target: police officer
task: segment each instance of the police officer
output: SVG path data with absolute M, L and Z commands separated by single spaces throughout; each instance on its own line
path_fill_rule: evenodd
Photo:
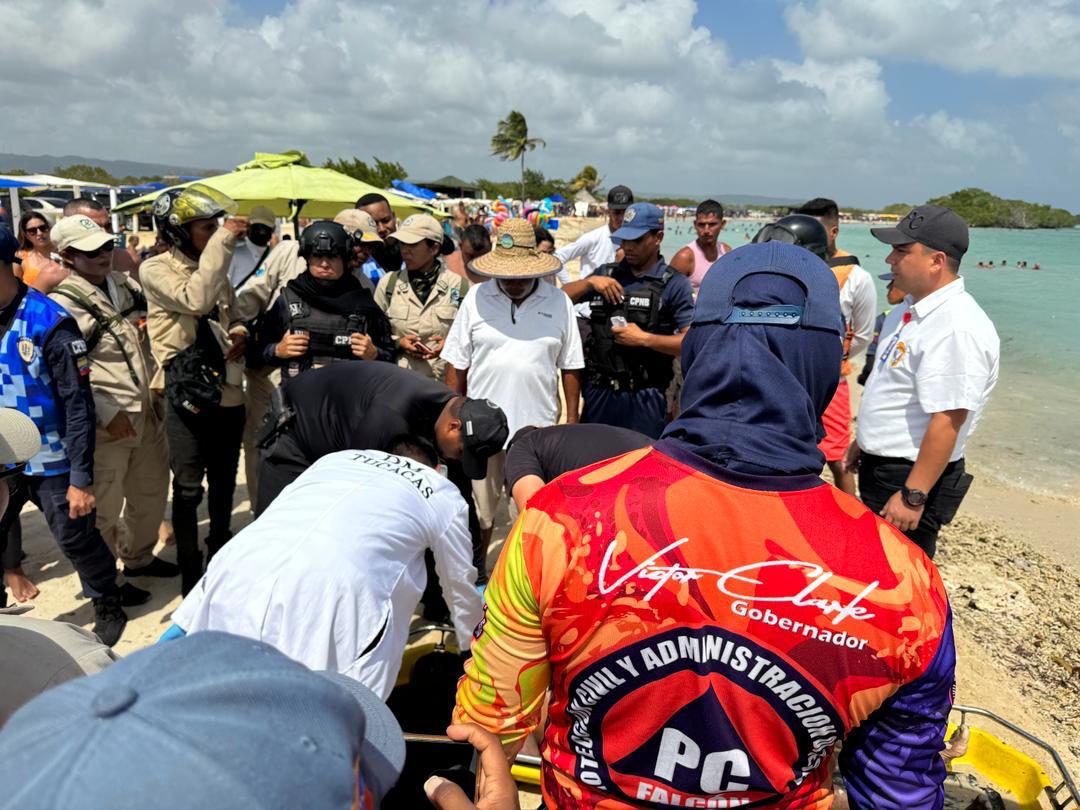
M 41 435 L 39 452 L 30 459 L 20 474 L 10 476 L 11 497 L 0 521 L 0 553 L 5 569 L 18 568 L 22 548 L 7 543 L 9 530 L 16 521 L 23 505 L 29 500 L 40 508 L 58 545 L 78 574 L 85 593 L 93 602 L 95 620 L 94 630 L 109 647 L 118 642 L 128 619 L 122 608 L 124 597 L 116 581 L 115 560 L 95 526 L 95 498 L 93 489 L 94 403 L 89 384 L 89 364 L 85 342 L 74 320 L 64 309 L 44 295 L 29 288 L 14 276 L 12 265 L 18 245 L 8 230 L 0 229 L 0 406 L 17 409 L 30 417 Z M 127 584 L 127 602 L 135 605 L 150 599 L 150 594 Z M 113 239 L 108 237 L 93 250 L 107 250 Z
M 328 221 L 318 221 L 308 226 L 301 236 L 299 254 L 306 262 L 307 269 L 287 284 L 265 318 L 260 331 L 261 360 L 269 365 L 283 368 L 283 377 L 291 378 L 310 368 L 351 360 L 392 360 L 394 354 L 389 325 L 383 312 L 377 307 L 371 294 L 352 273 L 346 273 L 345 269 L 353 254 L 351 238 L 342 225 Z
M 375 299 L 390 321 L 393 338 L 400 353 L 398 365 L 442 381 L 446 373 L 446 362 L 439 357 L 447 335 L 469 288 L 469 280 L 450 271 L 439 255 L 444 238 L 442 228 L 434 218 L 424 213 L 409 216 L 388 238 L 399 245 L 405 269 L 388 272 L 378 283 Z
M 673 360 L 678 355 L 682 338 L 692 319 L 694 306 L 692 288 L 687 277 L 669 268 L 659 253 L 665 227 L 661 209 L 650 203 L 636 203 L 627 208 L 622 225 L 611 237 L 620 243 L 625 256 L 621 262 L 601 266 L 587 278 L 567 284 L 563 289 L 573 301 L 590 303 L 590 328 L 586 343 L 586 381 L 581 422 L 596 422 L 628 428 L 654 438 L 659 436 L 666 422 L 667 404 L 665 393 L 673 377 Z
M 210 526 L 206 544 L 210 556 L 231 537 L 231 515 L 244 421 L 243 362 L 247 330 L 237 319 L 235 294 L 227 276 L 237 238 L 246 232 L 247 221 L 240 217 L 229 217 L 221 229 L 218 225 L 219 216 L 235 212 L 237 203 L 202 183 L 162 193 L 155 201 L 153 213 L 158 231 L 171 247 L 170 251 L 148 258 L 139 269 L 148 303 L 148 326 L 151 348 L 160 367 L 151 382 L 151 390 L 166 393 L 166 428 L 173 479 L 172 514 L 184 595 L 202 575 L 202 555 L 199 548 L 197 508 L 203 497 L 202 478 L 207 477 Z
M 97 527 L 114 554 L 123 562 L 126 576 L 177 577 L 180 568 L 152 555 L 164 514 L 169 476 L 168 454 L 160 400 L 151 394 L 149 386 L 153 363 L 145 333 L 146 303 L 140 286 L 126 274 L 111 269 L 112 237 L 85 214 L 62 218 L 53 228 L 52 240 L 70 274 L 49 296 L 73 315 L 86 342 L 91 372 L 90 378 L 97 423 L 94 475 L 96 483 Z

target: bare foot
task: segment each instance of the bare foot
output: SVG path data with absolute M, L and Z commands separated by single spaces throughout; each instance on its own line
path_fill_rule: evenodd
M 21 603 L 36 598 L 39 594 L 39 590 L 25 574 L 21 568 L 4 571 L 4 583 L 11 592 L 16 601 Z
M 175 537 L 171 522 L 163 519 L 159 527 L 159 542 L 166 546 L 175 544 Z

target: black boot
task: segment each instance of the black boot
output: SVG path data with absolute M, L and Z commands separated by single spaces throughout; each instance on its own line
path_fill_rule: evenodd
M 95 617 L 93 631 L 104 644 L 110 647 L 114 646 L 120 638 L 129 619 L 121 607 L 121 598 L 119 592 L 115 592 L 108 595 L 92 600 Z
M 233 536 L 231 530 L 226 530 L 222 535 L 209 535 L 206 540 L 207 552 L 207 560 L 208 564 L 213 557 Z
M 200 551 L 196 556 L 190 557 L 186 555 L 184 559 L 180 561 L 181 592 L 181 596 L 186 597 L 195 586 L 203 575 L 202 555 Z
M 150 601 L 153 595 L 150 592 L 139 588 L 129 582 L 125 582 L 119 589 L 121 605 L 125 607 L 142 605 Z

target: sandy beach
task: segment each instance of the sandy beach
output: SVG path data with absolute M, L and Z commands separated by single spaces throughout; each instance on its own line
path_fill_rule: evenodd
M 1066 500 L 1032 494 L 1005 485 L 974 467 L 975 483 L 955 522 L 942 532 L 937 561 L 952 600 L 958 656 L 958 703 L 989 708 L 1053 744 L 1076 776 L 1080 774 L 1080 601 L 1080 565 L 1076 548 L 1080 505 Z M 23 514 L 27 572 L 41 590 L 31 616 L 63 620 L 89 627 L 92 623 L 91 603 L 81 597 L 77 578 L 49 534 L 41 514 L 29 507 Z M 139 579 L 137 584 L 154 592 L 151 603 L 128 610 L 131 620 L 116 650 L 122 656 L 153 643 L 171 623 L 171 613 L 179 603 L 179 580 Z M 234 532 L 251 521 L 245 485 L 237 486 L 233 525 Z M 557 235 L 559 244 L 566 243 L 600 220 L 563 220 Z M 1017 745 L 1043 763 L 1049 759 L 1026 744 Z M 159 549 L 163 557 L 174 560 L 173 548 Z M 495 534 L 499 541 L 505 534 L 505 518 Z M 206 525 L 205 506 L 202 511 L 204 533 Z

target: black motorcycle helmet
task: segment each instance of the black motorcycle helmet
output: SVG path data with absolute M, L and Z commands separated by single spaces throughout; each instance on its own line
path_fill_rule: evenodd
M 762 227 L 752 240 L 753 243 L 776 241 L 801 247 L 815 254 L 824 261 L 827 259 L 828 241 L 828 234 L 823 224 L 814 217 L 804 214 L 790 214 Z
M 316 255 L 339 257 L 347 264 L 352 255 L 353 247 L 352 238 L 342 225 L 328 220 L 320 220 L 309 225 L 302 233 L 299 244 L 299 255 L 307 260 Z
M 169 244 L 186 251 L 191 248 L 190 223 L 197 220 L 214 218 L 225 215 L 235 214 L 238 209 L 237 203 L 226 195 L 204 184 L 196 183 L 186 187 L 168 189 L 160 194 L 155 200 L 152 211 L 154 220 L 158 231 Z

